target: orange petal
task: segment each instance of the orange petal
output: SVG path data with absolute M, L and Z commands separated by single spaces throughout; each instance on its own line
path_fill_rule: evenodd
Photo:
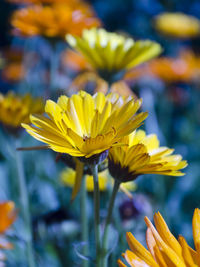
M 192 223 L 193 232 L 193 236 L 196 250 L 197 250 L 197 253 L 200 254 L 200 209 L 198 209 L 196 208 L 194 212 Z
M 193 267 L 197 267 L 199 266 L 195 264 L 192 257 L 187 243 L 185 239 L 183 238 L 185 237 L 179 236 L 179 241 L 181 245 L 182 249 L 182 253 L 184 260 L 187 265 L 188 266 Z
M 142 246 L 135 238 L 130 232 L 127 232 L 126 236 L 128 244 L 130 248 L 136 255 L 139 258 L 145 262 L 149 265 L 153 267 L 158 267 L 158 265 L 157 265 L 149 251 Z
M 157 213 L 155 213 L 154 218 L 155 225 L 158 232 L 161 237 L 166 244 L 173 249 L 180 258 L 182 258 L 182 251 L 181 247 L 179 243 L 176 239 L 172 234 L 169 229 L 165 221 L 159 212 Z
M 147 225 L 151 230 L 158 247 L 164 257 L 166 262 L 169 265 L 167 266 L 185 267 L 185 265 L 184 263 L 172 249 L 164 242 L 158 233 L 153 225 L 147 217 L 145 217 L 145 221 Z

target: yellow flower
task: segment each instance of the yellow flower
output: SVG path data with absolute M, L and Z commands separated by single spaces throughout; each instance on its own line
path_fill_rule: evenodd
M 124 98 L 112 93 L 106 96 L 102 93 L 98 93 L 92 96 L 84 91 L 80 91 L 77 95 L 73 95 L 69 98 L 66 96 L 61 96 L 56 103 L 50 100 L 46 101 L 45 111 L 48 116 L 30 116 L 30 120 L 35 126 L 31 126 L 26 124 L 21 125 L 27 130 L 27 132 L 35 138 L 43 142 L 48 144 L 51 149 L 57 152 L 68 154 L 75 157 L 83 157 L 87 158 L 105 152 L 113 146 L 117 145 L 120 138 L 127 135 L 138 127 L 147 116 L 147 113 L 142 113 L 135 115 L 141 104 L 141 100 L 135 100 L 132 98 Z
M 192 16 L 188 16 L 182 13 L 164 13 L 159 15 L 158 15 L 155 20 L 155 25 L 156 29 L 162 33 L 166 34 L 170 36 L 182 38 L 190 38 L 199 35 L 200 29 L 200 21 L 196 18 Z
M 124 182 L 136 179 L 139 175 L 146 174 L 159 174 L 164 175 L 179 176 L 184 174 L 179 170 L 187 166 L 187 161 L 182 161 L 182 157 L 179 155 L 170 155 L 173 153 L 173 149 L 170 149 L 166 147 L 159 147 L 159 142 L 155 134 L 147 135 L 147 137 L 143 130 L 133 131 L 129 136 L 124 138 L 121 142 L 123 143 L 127 143 L 127 146 L 113 147 L 109 152 L 109 163 L 108 167 L 111 174 L 114 178 Z
M 76 6 L 65 4 L 54 4 L 45 6 L 39 5 L 35 5 L 20 9 L 15 11 L 11 19 L 11 23 L 14 29 L 13 33 L 25 37 L 29 37 L 39 35 L 49 38 L 64 38 L 67 33 L 81 35 L 83 29 L 87 28 L 96 27 L 100 25 L 99 21 L 94 15 L 94 13 L 90 6 L 83 4 Z
M 75 178 L 76 174 L 74 170 L 70 168 L 67 168 L 63 170 L 61 174 L 61 180 L 63 183 L 65 185 L 73 188 L 75 184 Z M 105 171 L 99 172 L 98 178 L 99 182 L 99 187 L 100 191 L 106 191 L 111 184 L 113 180 L 109 177 L 109 174 L 107 170 L 103 170 Z M 92 192 L 93 192 L 94 188 L 93 177 L 94 176 L 86 174 L 86 185 L 87 191 Z M 136 186 L 134 182 L 128 182 L 130 183 L 123 184 L 121 189 L 125 191 L 127 190 L 130 191 L 134 191 L 136 188 Z
M 144 62 L 158 55 L 161 51 L 160 45 L 154 42 L 150 41 L 134 41 L 134 40 L 115 33 L 108 32 L 103 29 L 98 29 L 94 28 L 92 29 L 83 31 L 82 37 L 67 35 L 66 38 L 69 44 L 82 54 L 95 70 L 97 70 L 102 77 L 106 80 L 108 80 L 108 76 L 115 75 L 121 71 L 124 71 Z
M 23 96 L 17 95 L 13 92 L 10 92 L 5 95 L 1 94 L 0 95 L 0 122 L 6 126 L 8 127 L 15 128 L 19 128 L 21 127 L 21 123 L 28 123 L 30 122 L 29 117 L 30 114 L 35 113 L 39 114 L 44 112 L 44 104 L 42 99 L 40 98 L 34 98 L 29 94 L 27 94 Z
M 154 220 L 156 229 L 146 216 L 145 221 L 147 226 L 146 239 L 148 250 L 141 245 L 130 232 L 127 235 L 127 241 L 131 250 L 127 250 L 123 256 L 131 267 L 192 267 L 196 267 L 200 266 L 200 234 L 199 236 L 200 228 L 200 209 L 195 209 L 192 223 L 193 229 L 193 234 L 196 251 L 191 248 L 187 243 L 183 236 L 179 236 L 178 240 L 173 236 L 163 218 L 159 212 L 154 215 Z M 118 265 L 121 267 L 127 267 L 121 260 L 118 260 Z

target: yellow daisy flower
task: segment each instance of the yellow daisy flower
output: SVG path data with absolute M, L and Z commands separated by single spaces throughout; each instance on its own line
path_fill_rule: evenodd
M 156 29 L 162 33 L 166 34 L 170 36 L 181 38 L 190 38 L 199 35 L 200 31 L 200 21 L 196 18 L 192 16 L 188 16 L 182 13 L 165 13 L 158 15 L 155 19 L 155 25 Z
M 76 174 L 74 170 L 70 168 L 67 168 L 62 171 L 60 176 L 61 178 L 62 183 L 68 187 L 74 188 L 75 182 Z M 113 180 L 109 177 L 109 174 L 107 170 L 98 173 L 99 189 L 101 191 L 106 191 L 111 184 Z M 86 187 L 87 191 L 92 192 L 94 191 L 94 187 L 93 176 L 87 174 L 86 177 Z M 136 188 L 136 186 L 134 182 L 131 182 L 120 185 L 123 187 L 121 187 L 122 191 L 134 191 Z
M 141 245 L 130 232 L 126 235 L 130 250 L 127 250 L 123 255 L 129 265 L 127 266 L 136 267 L 196 267 L 200 266 L 200 238 L 199 234 L 200 230 L 200 209 L 195 209 L 192 223 L 193 229 L 193 234 L 195 246 L 196 251 L 192 249 L 187 243 L 183 236 L 179 236 L 178 240 L 173 236 L 163 218 L 159 212 L 154 215 L 154 220 L 156 228 L 155 228 L 146 216 L 145 221 L 147 226 L 146 239 L 148 250 Z M 121 267 L 128 267 L 120 260 L 118 260 L 118 265 Z
M 173 153 L 173 149 L 170 149 L 166 147 L 159 147 L 159 142 L 155 134 L 147 135 L 143 130 L 133 131 L 129 136 L 124 138 L 122 142 L 127 144 L 127 146 L 113 147 L 109 152 L 109 162 L 108 167 L 111 174 L 114 178 L 119 180 L 120 182 L 124 182 L 136 179 L 139 175 L 146 174 L 159 174 L 164 175 L 179 176 L 184 174 L 179 170 L 187 166 L 187 162 L 182 160 L 182 157 L 179 155 L 170 155 Z
M 158 55 L 161 51 L 161 46 L 155 42 L 149 41 L 134 41 L 134 40 L 115 33 L 110 33 L 103 29 L 93 28 L 89 30 L 84 30 L 81 37 L 69 35 L 65 36 L 68 43 L 84 56 L 94 69 L 98 71 L 101 76 L 107 81 L 111 76 L 115 75 L 121 71 L 124 71 L 142 63 Z
M 141 104 L 141 99 L 137 100 L 130 98 L 121 97 L 116 94 L 110 94 L 106 96 L 102 93 L 97 93 L 93 96 L 81 90 L 79 93 L 68 98 L 67 96 L 61 96 L 56 103 L 50 100 L 46 101 L 45 111 L 48 116 L 29 116 L 33 126 L 25 124 L 22 125 L 27 131 L 31 135 L 35 138 L 43 142 L 48 144 L 51 149 L 57 152 L 68 154 L 75 157 L 83 157 L 87 158 L 99 156 L 100 153 L 105 152 L 113 146 L 117 145 L 121 137 L 127 135 L 138 127 L 147 116 L 147 113 L 142 113 L 135 115 Z
M 18 95 L 13 92 L 10 92 L 5 95 L 1 94 L 0 95 L 0 123 L 1 123 L 7 127 L 14 128 L 21 128 L 21 123 L 28 123 L 30 122 L 29 115 L 33 113 L 40 114 L 44 112 L 44 104 L 42 99 L 40 98 L 34 98 L 29 94 L 27 94 L 23 96 Z

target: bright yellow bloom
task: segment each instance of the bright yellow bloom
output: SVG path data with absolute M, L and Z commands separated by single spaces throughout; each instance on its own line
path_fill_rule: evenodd
M 13 128 L 17 128 L 21 127 L 21 123 L 28 123 L 30 122 L 29 117 L 32 113 L 40 114 L 44 112 L 44 104 L 42 99 L 40 98 L 34 98 L 29 94 L 27 94 L 23 96 L 17 95 L 12 92 L 10 92 L 5 95 L 1 94 L 0 95 L 0 123 L 4 124 L 6 126 Z
M 31 6 L 17 10 L 13 14 L 11 21 L 11 23 L 15 29 L 13 30 L 14 34 L 19 35 L 25 37 L 29 37 L 39 35 L 49 38 L 64 38 L 66 34 L 70 33 L 71 34 L 81 35 L 83 29 L 87 28 L 96 27 L 100 25 L 99 20 L 94 16 L 94 12 L 88 5 L 82 4 L 76 6 L 65 4 L 54 4 L 49 6 L 35 5 Z
M 23 124 L 29 134 L 41 141 L 48 144 L 51 149 L 57 152 L 68 154 L 75 157 L 83 157 L 88 158 L 108 150 L 113 146 L 117 145 L 121 137 L 125 136 L 137 128 L 147 116 L 147 113 L 142 113 L 135 115 L 141 104 L 141 100 L 135 100 L 132 98 L 124 98 L 112 93 L 106 96 L 102 93 L 98 93 L 92 96 L 84 91 L 80 91 L 79 93 L 68 98 L 67 96 L 61 96 L 56 103 L 50 100 L 49 99 L 46 103 L 45 111 L 48 116 L 30 116 L 30 119 L 34 126 Z
M 123 255 L 129 265 L 127 266 L 136 267 L 196 267 L 200 266 L 200 234 L 199 236 L 200 228 L 200 209 L 195 209 L 192 223 L 193 229 L 193 234 L 195 247 L 196 251 L 191 248 L 187 243 L 183 236 L 179 236 L 178 240 L 173 236 L 163 218 L 159 212 L 154 215 L 155 228 L 146 216 L 145 221 L 147 226 L 146 239 L 148 250 L 141 245 L 130 232 L 127 235 L 127 241 L 131 250 L 127 250 Z M 121 260 L 118 260 L 118 265 L 121 267 L 127 267 Z
M 120 71 L 124 71 L 142 63 L 158 55 L 161 51 L 160 45 L 154 42 L 150 41 L 134 41 L 134 40 L 115 33 L 108 32 L 103 29 L 97 29 L 93 28 L 93 29 L 83 31 L 82 37 L 67 35 L 66 38 L 70 45 L 83 55 L 93 68 L 99 72 L 106 80 L 107 73 L 114 75 Z
M 179 170 L 187 166 L 187 161 L 182 161 L 182 157 L 179 155 L 170 155 L 173 153 L 173 149 L 170 149 L 166 147 L 159 147 L 159 142 L 155 134 L 146 135 L 146 134 L 143 130 L 139 130 L 135 131 L 125 138 L 120 142 L 128 144 L 126 145 L 128 146 L 114 147 L 109 151 L 109 163 L 108 167 L 111 174 L 114 178 L 124 182 L 136 179 L 139 175 L 146 174 L 159 174 L 163 175 L 180 176 L 184 174 Z
M 164 13 L 159 15 L 158 15 L 155 20 L 155 25 L 156 29 L 162 33 L 167 34 L 167 35 L 182 38 L 190 38 L 199 35 L 200 31 L 200 21 L 196 18 L 192 16 L 188 16 L 182 13 Z
M 75 184 L 75 178 L 76 174 L 74 170 L 70 168 L 67 168 L 63 170 L 61 174 L 61 180 L 63 183 L 65 185 L 73 188 Z M 111 179 L 107 170 L 105 170 L 101 172 L 100 171 L 98 176 L 99 186 L 100 191 L 106 191 L 111 184 L 113 180 Z M 93 177 L 92 175 L 86 175 L 86 187 L 87 191 L 92 192 L 93 192 L 94 188 Z M 125 187 L 125 190 L 132 191 L 136 190 L 136 186 L 134 182 L 130 182 L 128 183 L 122 184 L 122 191 Z

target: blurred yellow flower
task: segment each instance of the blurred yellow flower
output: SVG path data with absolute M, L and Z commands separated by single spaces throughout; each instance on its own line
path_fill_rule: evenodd
M 83 31 L 82 37 L 67 35 L 66 38 L 69 44 L 82 54 L 95 70 L 97 70 L 102 77 L 107 81 L 110 75 L 114 75 L 120 72 L 120 71 L 124 71 L 144 62 L 158 55 L 161 51 L 161 46 L 155 42 L 149 41 L 134 41 L 133 39 L 124 37 L 124 36 L 114 33 L 107 32 L 106 30 L 93 28 L 93 29 Z
M 114 178 L 119 180 L 120 182 L 124 182 L 134 180 L 140 175 L 145 174 L 159 174 L 163 175 L 180 176 L 184 174 L 179 170 L 187 166 L 187 162 L 182 160 L 182 157 L 179 155 L 170 155 L 173 153 L 173 149 L 170 149 L 166 147 L 159 147 L 159 142 L 155 134 L 146 135 L 146 133 L 142 130 L 138 130 L 125 137 L 121 142 L 127 144 L 127 146 L 115 147 L 111 148 L 109 152 L 109 162 L 108 167 L 111 174 Z
M 127 266 L 136 267 L 196 267 L 200 266 L 200 234 L 199 236 L 200 228 L 200 209 L 195 209 L 192 223 L 193 229 L 193 234 L 196 251 L 191 248 L 187 243 L 183 236 L 179 236 L 178 240 L 173 236 L 163 218 L 159 212 L 154 215 L 154 220 L 156 229 L 146 216 L 145 221 L 147 226 L 146 239 L 148 250 L 141 245 L 129 231 L 126 236 L 128 244 L 131 250 L 127 250 L 123 255 L 129 265 Z M 121 267 L 127 267 L 121 260 L 118 260 L 118 265 Z
M 200 21 L 196 18 L 195 17 L 186 15 L 182 13 L 165 13 L 158 15 L 155 19 L 155 26 L 157 30 L 164 34 L 175 37 L 182 38 L 191 38 L 196 36 L 199 35 L 200 31 Z
M 76 174 L 74 170 L 70 168 L 67 168 L 63 170 L 61 174 L 61 180 L 63 183 L 65 185 L 73 188 L 75 184 L 75 178 Z M 99 186 L 100 191 L 106 191 L 111 184 L 113 180 L 109 177 L 109 174 L 107 170 L 103 170 L 105 171 L 99 172 L 98 176 Z M 86 187 L 87 191 L 92 192 L 93 192 L 94 188 L 93 176 L 91 175 L 86 175 Z M 125 190 L 132 191 L 136 190 L 136 186 L 134 182 L 130 182 L 121 185 L 122 187 L 122 191 L 125 187 Z
M 33 113 L 40 114 L 44 112 L 44 104 L 42 99 L 40 98 L 34 98 L 29 94 L 27 94 L 23 96 L 17 95 L 13 92 L 10 92 L 5 95 L 1 94 L 0 95 L 0 123 L 1 123 L 8 127 L 15 128 L 19 128 L 21 127 L 21 123 L 28 123 L 30 122 L 29 115 Z
M 97 93 L 93 96 L 81 90 L 79 93 L 68 98 L 67 96 L 61 96 L 56 103 L 50 100 L 49 99 L 46 103 L 45 111 L 48 116 L 30 116 L 30 119 L 34 126 L 23 124 L 23 126 L 31 136 L 43 142 L 48 144 L 51 149 L 57 152 L 66 153 L 72 156 L 89 158 L 94 155 L 98 155 L 103 152 L 105 152 L 113 146 L 119 145 L 118 142 L 120 138 L 128 134 L 137 128 L 147 116 L 147 113 L 142 113 L 135 115 L 141 104 L 141 100 L 135 100 L 131 97 L 127 98 L 123 98 L 116 94 L 110 94 L 106 96 L 102 93 Z
M 31 6 L 17 10 L 13 14 L 11 19 L 11 23 L 14 28 L 13 33 L 25 37 L 29 37 L 39 35 L 49 38 L 64 38 L 66 34 L 71 33 L 69 34 L 81 35 L 83 29 L 87 28 L 96 27 L 100 25 L 100 21 L 96 18 L 92 9 L 89 5 L 81 4 L 76 6 L 65 4 L 53 4 L 48 6 L 36 5 Z

